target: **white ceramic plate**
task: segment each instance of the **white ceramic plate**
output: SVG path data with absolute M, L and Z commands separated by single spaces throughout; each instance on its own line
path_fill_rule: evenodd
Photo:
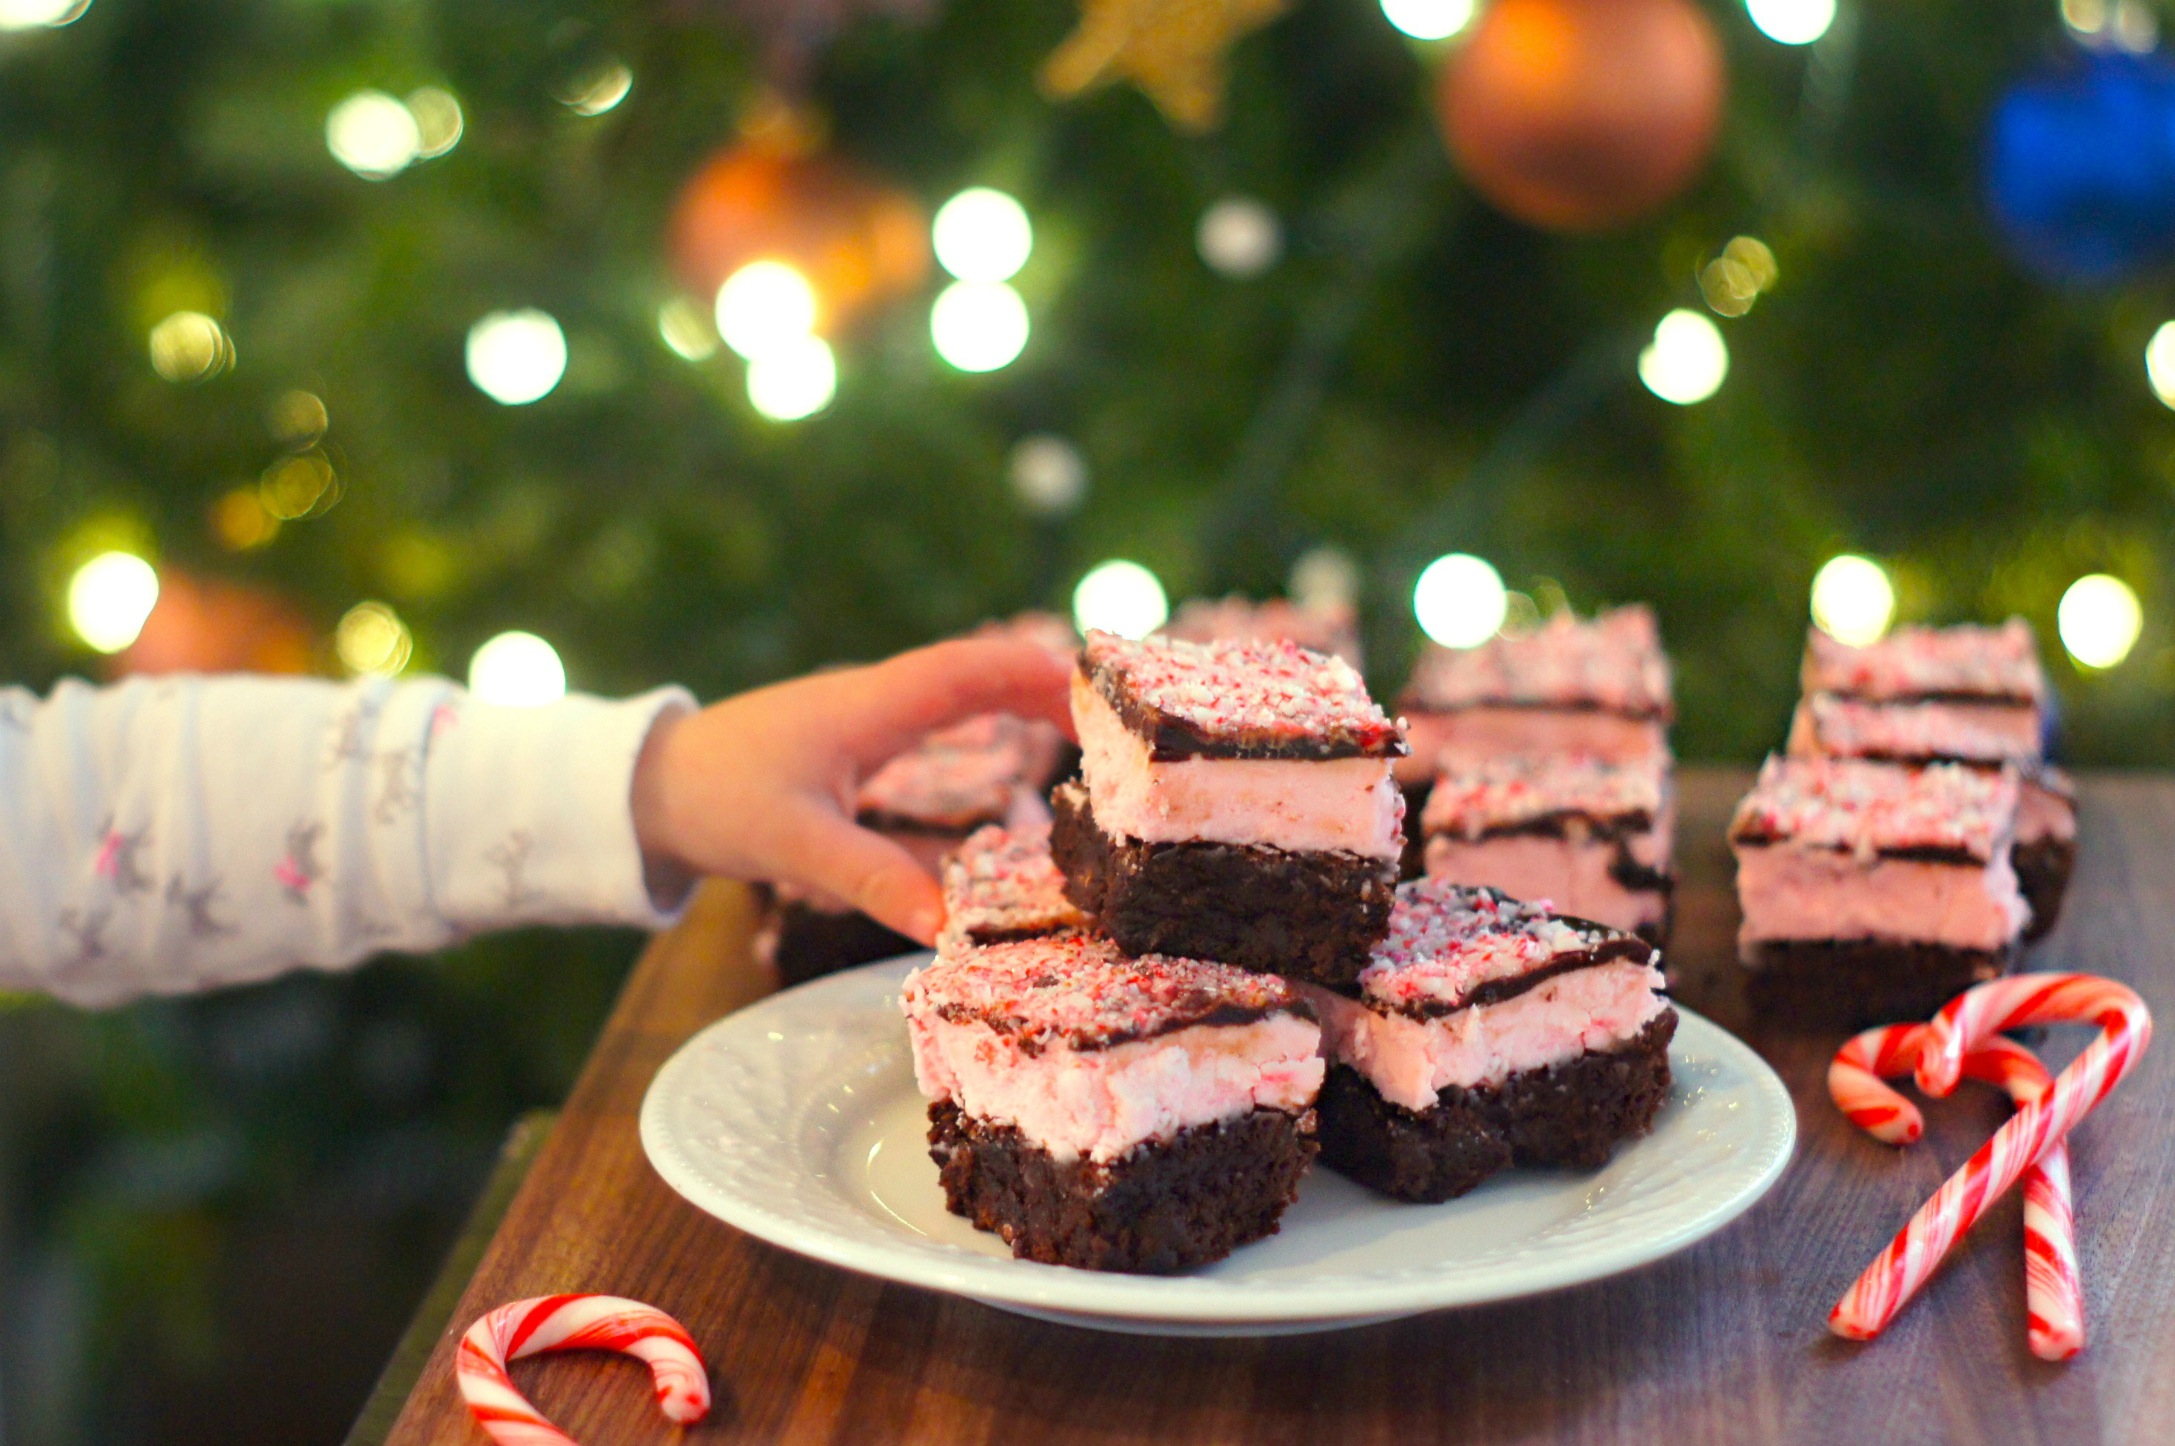
M 1506 1170 L 1458 1201 L 1412 1206 L 1375 1195 L 1323 1168 L 1311 1171 L 1278 1234 L 1210 1267 L 1176 1277 L 1126 1276 L 1016 1261 L 998 1239 L 945 1210 L 895 996 L 918 954 L 822 978 L 725 1017 L 693 1038 L 657 1074 L 639 1120 L 646 1153 L 666 1182 L 698 1207 L 776 1246 L 852 1270 L 1081 1326 L 1151 1334 L 1250 1335 L 1325 1330 L 1550 1290 L 1611 1276 L 1688 1247 L 1746 1211 L 1779 1176 L 1795 1145 L 1795 1112 L 1783 1084 L 1750 1048 L 1684 1009 L 1670 1056 L 1676 1085 L 1653 1130 L 1597 1172 Z

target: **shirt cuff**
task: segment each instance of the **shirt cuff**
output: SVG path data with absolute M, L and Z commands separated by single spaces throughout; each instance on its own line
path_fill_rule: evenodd
M 539 708 L 506 708 L 465 698 L 431 749 L 431 849 L 443 916 L 463 930 L 530 924 L 613 923 L 656 929 L 674 923 L 689 897 L 685 884 L 656 895 L 633 825 L 632 790 L 634 768 L 654 724 L 667 712 L 694 710 L 696 700 L 683 688 L 667 687 L 621 702 L 574 694 Z

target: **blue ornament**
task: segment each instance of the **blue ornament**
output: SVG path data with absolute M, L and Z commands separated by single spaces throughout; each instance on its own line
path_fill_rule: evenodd
M 2175 254 L 2175 68 L 2157 56 L 2088 52 L 2057 73 L 2027 79 L 2012 87 L 1993 111 L 1986 150 L 1986 184 L 1990 205 L 2008 239 L 2025 264 L 2056 282 L 2106 283 Z

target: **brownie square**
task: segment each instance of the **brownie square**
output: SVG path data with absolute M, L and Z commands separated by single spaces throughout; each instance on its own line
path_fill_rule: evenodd
M 1444 1088 L 1433 1108 L 1417 1112 L 1384 1099 L 1366 1078 L 1348 1065 L 1335 1065 L 1327 1076 L 1317 1109 L 1323 1163 L 1373 1189 L 1410 1202 L 1437 1202 L 1465 1194 L 1491 1175 L 1512 1164 L 1596 1168 L 1606 1163 L 1621 1142 L 1647 1133 L 1673 1085 L 1666 1051 L 1678 1022 L 1673 1008 L 1655 1017 L 1636 1036 L 1607 1051 L 1592 1051 L 1556 1064 L 1517 1073 L 1493 1086 Z

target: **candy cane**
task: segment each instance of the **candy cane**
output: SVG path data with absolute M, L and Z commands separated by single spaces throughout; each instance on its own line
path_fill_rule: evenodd
M 498 1446 L 578 1446 L 531 1405 L 512 1383 L 507 1362 L 547 1351 L 601 1349 L 623 1352 L 649 1363 L 661 1411 L 668 1420 L 683 1425 L 699 1422 L 710 1410 L 710 1395 L 705 1367 L 689 1334 L 675 1319 L 641 1302 L 598 1294 L 568 1294 L 522 1300 L 494 1309 L 476 1321 L 462 1339 L 454 1361 L 458 1387 L 471 1413 Z
M 2067 1144 L 2058 1141 L 2023 1176 L 2028 1341 L 2035 1356 L 2050 1361 L 2069 1360 L 2084 1344 L 2082 1287 L 2075 1252 Z M 1931 1028 L 1920 1025 L 1894 1025 L 1869 1030 L 1846 1043 L 1829 1067 L 1829 1093 L 1851 1122 L 1886 1143 L 1906 1146 L 1921 1137 L 1924 1122 L 1916 1108 L 1881 1080 L 1913 1072 Z M 2041 1099 L 2053 1081 L 2035 1053 L 1997 1034 L 1963 1056 L 1963 1074 L 2002 1087 L 2020 1107 Z
M 1849 1339 L 1872 1339 L 1926 1281 L 1955 1240 L 1984 1214 L 1993 1202 L 2116 1087 L 2150 1043 L 2151 1019 L 2141 1000 L 2124 986 L 2089 976 L 2047 976 L 1992 981 L 1951 1002 L 1933 1022 L 1919 1061 L 1920 1086 L 1937 1095 L 1954 1086 L 1975 1030 L 1997 1030 L 2059 1019 L 2098 1022 L 2102 1032 L 2055 1080 L 2046 1095 L 2023 1106 L 1920 1209 L 1845 1294 L 1830 1314 L 1831 1330 Z

